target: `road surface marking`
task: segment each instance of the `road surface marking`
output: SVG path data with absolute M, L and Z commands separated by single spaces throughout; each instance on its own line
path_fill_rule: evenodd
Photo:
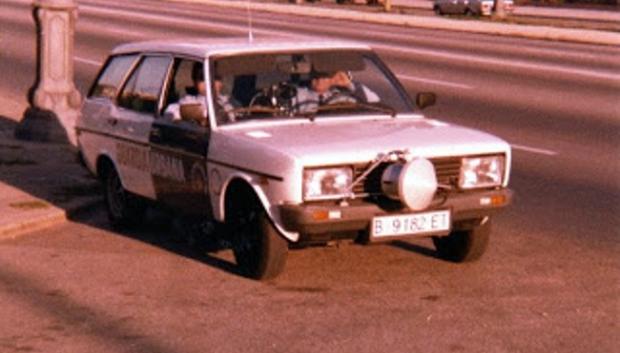
M 144 32 L 132 31 L 125 29 L 126 28 L 120 29 L 108 26 L 102 29 L 109 33 L 117 34 L 123 36 L 131 36 L 139 38 L 143 38 L 147 35 Z M 101 28 L 98 29 L 101 30 Z
M 558 154 L 559 153 L 551 150 L 550 150 L 539 148 L 522 145 L 514 144 L 510 144 L 513 149 L 539 154 L 550 156 L 554 156 Z
M 564 74 L 569 74 L 599 79 L 610 80 L 620 82 L 620 75 L 614 72 L 599 70 L 593 70 L 570 67 L 560 67 L 556 65 L 537 63 L 530 63 L 519 60 L 513 60 L 478 56 L 438 50 L 414 48 L 376 43 L 369 43 L 373 48 L 388 51 L 400 53 L 408 53 L 414 55 L 421 55 L 448 59 L 454 62 L 460 62 L 477 63 L 483 65 L 492 65 L 504 67 L 510 67 L 534 71 L 553 72 Z
M 174 24 L 180 24 L 185 25 L 184 30 L 191 29 L 196 30 L 201 28 L 212 29 L 223 29 L 235 32 L 240 32 L 247 33 L 247 27 L 245 26 L 221 24 L 215 24 L 200 20 L 196 20 L 176 17 L 171 15 L 165 15 L 142 13 L 131 11 L 125 11 L 121 10 L 100 8 L 96 6 L 86 5 L 80 5 L 80 11 L 83 13 L 97 13 L 101 14 L 114 15 L 121 18 L 125 18 L 129 17 L 133 20 L 140 19 L 147 21 L 152 21 L 160 24 L 155 30 L 170 32 L 172 29 L 161 26 L 162 22 L 166 22 Z M 277 32 L 280 36 L 285 36 L 285 33 L 273 31 L 260 30 L 260 32 L 272 35 Z
M 80 57 L 76 56 L 74 56 L 74 60 L 78 62 L 79 62 L 95 66 L 101 66 L 102 63 L 98 61 Z
M 465 84 L 447 81 L 431 79 L 413 76 L 402 74 L 397 74 L 396 76 L 401 79 L 407 81 L 412 81 L 438 85 L 451 87 L 463 89 L 472 89 L 475 87 Z
M 508 66 L 521 69 L 525 69 L 534 71 L 553 72 L 564 74 L 570 74 L 606 80 L 620 81 L 620 75 L 610 71 L 584 69 L 573 67 L 560 67 L 556 65 L 539 63 L 533 63 L 517 60 L 488 57 L 438 50 L 415 48 L 404 46 L 384 44 L 380 42 L 367 41 L 370 46 L 377 49 L 394 52 L 443 58 L 453 61 L 462 61 L 484 65 L 492 65 L 504 67 Z M 214 24 L 206 21 L 183 18 L 167 14 L 166 15 L 141 13 L 133 11 L 125 11 L 113 9 L 106 9 L 89 5 L 80 5 L 81 12 L 90 12 L 113 15 L 121 17 L 130 17 L 134 20 L 138 18 L 159 22 L 163 21 L 188 25 L 193 29 L 202 28 L 216 28 L 238 32 L 247 33 L 247 24 L 236 25 L 232 24 Z M 297 39 L 312 38 L 310 36 L 281 31 L 258 28 L 254 28 L 254 32 L 272 36 L 288 37 Z M 340 37 L 332 35 L 322 37 L 327 38 Z

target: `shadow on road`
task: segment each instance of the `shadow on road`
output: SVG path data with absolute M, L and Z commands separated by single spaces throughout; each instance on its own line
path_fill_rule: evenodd
M 414 253 L 415 253 L 429 257 L 440 259 L 436 251 L 430 248 L 415 244 L 403 241 L 394 241 L 389 243 L 391 246 Z
M 35 313 L 41 317 L 54 317 L 54 323 L 47 326 L 42 334 L 49 333 L 55 335 L 61 333 L 64 337 L 69 331 L 73 335 L 83 335 L 93 337 L 110 348 L 110 352 L 128 352 L 128 346 L 132 347 L 131 351 L 135 351 L 156 353 L 173 352 L 175 347 L 166 346 L 134 331 L 126 317 L 121 317 L 119 313 L 113 310 L 102 311 L 91 305 L 86 305 L 55 287 L 53 282 L 47 282 L 36 278 L 32 274 L 24 273 L 12 269 L 11 263 L 0 263 L 0 286 L 4 291 L 20 294 L 15 296 L 20 303 L 35 309 Z M 2 343 L 2 347 L 16 351 L 32 351 L 31 342 L 20 344 L 17 338 Z
M 67 210 L 87 198 L 91 198 L 99 192 L 98 182 L 77 161 L 75 149 L 67 144 L 41 143 L 18 140 L 13 137 L 17 124 L 15 120 L 4 116 L 0 116 L 0 174 L 1 192 L 6 200 L 20 202 L 28 202 L 29 198 L 33 200 L 33 208 L 39 207 L 42 209 L 53 206 Z M 0 204 L 4 211 L 12 211 L 12 205 Z M 38 198 L 40 205 L 35 205 Z M 24 217 L 28 217 L 28 213 L 24 213 Z M 19 196 L 20 191 L 24 194 Z
M 146 211 L 145 220 L 142 224 L 128 227 L 123 229 L 114 229 L 107 220 L 105 207 L 100 206 L 95 209 L 79 213 L 72 217 L 72 221 L 77 222 L 93 227 L 111 231 L 120 236 L 127 237 L 165 250 L 169 252 L 207 265 L 231 274 L 243 277 L 242 273 L 235 263 L 216 256 L 217 252 L 229 250 L 229 246 L 219 238 L 209 238 L 205 237 L 198 239 L 196 234 L 187 234 L 185 230 L 181 229 L 178 219 L 160 209 L 150 208 Z
M 0 115 L 0 194 L 14 193 L 18 195 L 8 199 L 8 202 L 0 202 L 0 209 L 4 211 L 2 223 L 17 222 L 32 215 L 32 212 L 43 212 L 53 207 L 65 210 L 72 221 L 98 228 L 110 229 L 106 221 L 95 222 L 90 219 L 94 212 L 105 214 L 102 204 L 102 191 L 99 183 L 84 166 L 79 163 L 75 149 L 65 144 L 40 143 L 17 140 L 13 137 L 16 121 Z M 218 250 L 222 248 L 221 244 L 208 244 L 202 241 L 184 239 L 175 228 L 173 218 L 160 211 L 155 210 L 147 212 L 149 219 L 143 223 L 147 225 L 127 230 L 113 230 L 119 235 L 134 238 L 174 253 L 206 264 L 238 276 L 243 275 L 234 263 L 213 256 L 205 250 Z M 75 208 L 86 201 L 89 207 Z

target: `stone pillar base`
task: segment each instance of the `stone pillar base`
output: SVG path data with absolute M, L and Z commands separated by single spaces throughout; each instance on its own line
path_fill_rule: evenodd
M 14 132 L 16 138 L 23 140 L 43 142 L 66 143 L 75 144 L 75 134 L 64 126 L 62 121 L 71 121 L 74 123 L 77 118 L 77 113 L 70 111 L 64 112 L 61 118 L 55 112 L 34 107 L 30 107 L 25 111 L 22 119 L 16 127 Z M 74 127 L 74 124 L 69 125 Z

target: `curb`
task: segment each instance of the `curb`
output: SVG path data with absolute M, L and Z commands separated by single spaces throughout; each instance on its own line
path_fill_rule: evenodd
M 92 197 L 84 198 L 68 205 L 63 208 L 56 206 L 51 206 L 53 209 L 40 216 L 32 218 L 25 219 L 21 221 L 3 225 L 0 225 L 0 240 L 10 239 L 14 239 L 23 234 L 44 229 L 65 222 L 75 215 L 99 204 L 103 202 L 100 196 L 94 196 Z
M 593 30 L 556 28 L 557 27 L 530 25 L 518 25 L 464 21 L 441 18 L 423 18 L 418 16 L 378 13 L 363 13 L 350 10 L 317 8 L 292 4 L 279 4 L 257 3 L 248 1 L 198 0 L 166 0 L 172 2 L 197 3 L 221 7 L 226 7 L 238 9 L 248 9 L 283 14 L 299 15 L 344 20 L 342 19 L 380 24 L 402 26 L 415 28 L 434 29 L 505 36 L 520 37 L 535 39 L 616 46 L 620 46 L 620 34 Z

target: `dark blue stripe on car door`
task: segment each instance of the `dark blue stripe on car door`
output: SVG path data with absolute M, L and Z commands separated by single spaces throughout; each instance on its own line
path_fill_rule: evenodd
M 153 125 L 150 135 L 151 150 L 150 154 L 152 174 L 157 200 L 169 207 L 187 214 L 202 215 L 210 215 L 211 211 L 208 195 L 208 186 L 206 166 L 206 158 L 208 150 L 209 129 L 190 122 L 159 119 Z

